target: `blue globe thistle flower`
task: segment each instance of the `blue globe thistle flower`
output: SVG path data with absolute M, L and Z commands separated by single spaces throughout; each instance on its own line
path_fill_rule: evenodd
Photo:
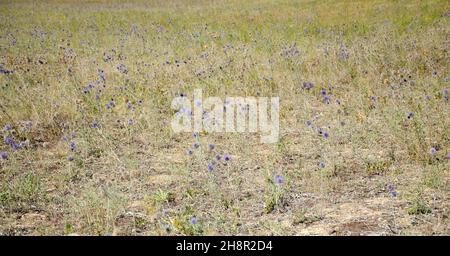
M 393 191 L 389 193 L 394 197 L 397 197 L 398 193 L 395 191 Z
M 277 185 L 281 185 L 284 181 L 283 177 L 280 175 L 276 175 L 274 179 L 275 184 Z
M 447 153 L 447 159 L 450 159 L 450 153 Z
M 119 64 L 117 67 L 117 69 L 120 73 L 127 74 L 128 72 L 128 71 L 127 67 L 123 64 Z
M 187 151 L 188 156 L 189 155 L 193 155 L 193 150 L 189 149 Z
M 432 147 L 430 150 L 430 154 L 434 155 L 437 151 L 436 148 Z
M 221 159 L 221 154 L 220 156 L 219 154 L 215 156 L 215 159 L 218 161 L 222 160 Z
M 311 82 L 304 82 L 303 84 L 303 88 L 309 90 L 313 88 L 314 86 L 315 85 Z
M 75 149 L 75 143 L 74 142 L 70 142 L 69 147 L 70 151 L 74 151 Z
M 200 143 L 197 142 L 193 144 L 193 146 L 196 150 L 197 149 L 200 147 Z
M 212 172 L 214 170 L 214 166 L 211 162 L 210 165 L 209 163 L 207 168 L 209 172 Z
M 14 144 L 14 141 L 12 137 L 8 136 L 7 135 L 4 139 L 4 143 L 7 145 L 11 145 Z
M 230 161 L 231 159 L 232 158 L 228 155 L 225 155 L 224 158 L 225 161 Z
M 326 90 L 322 89 L 321 88 L 321 92 L 320 90 L 322 96 L 325 96 L 326 94 Z
M 324 132 L 323 135 L 323 137 L 327 139 L 328 137 L 329 139 L 329 135 L 328 132 Z
M 95 121 L 91 124 L 91 128 L 97 129 L 99 126 L 97 122 Z
M 66 157 L 67 161 L 71 162 L 69 161 L 73 161 L 73 157 L 69 155 Z
M 210 150 L 214 150 L 215 146 L 214 144 L 210 144 L 208 145 L 209 149 Z
M 7 152 L 0 152 L 0 158 L 4 160 L 7 160 L 8 158 L 8 156 Z
M 306 121 L 307 126 L 312 127 L 312 122 L 309 120 Z
M 193 133 L 193 138 L 198 138 L 199 137 L 199 133 L 198 132 L 194 132 L 196 133 Z
M 393 192 L 394 188 L 393 184 L 388 184 L 386 187 L 387 191 L 391 192 L 392 190 Z
M 337 98 L 336 103 L 337 105 L 341 105 L 341 101 L 338 99 Z
M 20 149 L 21 148 L 21 144 L 15 143 L 14 141 L 11 146 L 13 151 L 16 151 Z
M 325 168 L 325 165 L 322 161 L 321 163 L 320 161 L 319 166 L 321 169 Z
M 135 122 L 131 119 L 128 120 L 128 125 L 133 125 L 134 123 Z
M 195 225 L 198 224 L 198 221 L 196 217 L 195 216 L 191 216 L 193 217 L 190 217 L 189 222 L 191 225 Z
M 376 101 L 377 99 L 377 97 L 376 96 L 372 96 L 369 98 L 373 101 Z
M 330 97 L 326 95 L 324 96 L 323 97 L 323 102 L 327 104 L 331 103 L 330 102 Z
M 5 131 L 11 131 L 12 130 L 12 126 L 10 124 L 6 124 L 3 129 Z

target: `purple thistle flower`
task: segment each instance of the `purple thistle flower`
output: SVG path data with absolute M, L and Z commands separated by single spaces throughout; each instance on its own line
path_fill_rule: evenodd
M 322 161 L 321 163 L 320 161 L 319 166 L 321 169 L 325 168 L 325 165 Z
M 337 98 L 336 103 L 337 105 L 341 105 L 341 101 L 338 99 Z
M 210 150 L 214 150 L 215 146 L 214 144 L 209 144 L 208 146 Z
M 331 103 L 330 102 L 330 97 L 326 95 L 324 95 L 323 98 L 323 102 L 327 104 Z
M 7 124 L 5 125 L 3 130 L 6 131 L 11 131 L 12 130 L 12 126 L 9 124 Z
M 98 69 L 98 74 L 101 81 L 105 81 L 105 74 L 104 70 Z
M 20 149 L 21 148 L 21 144 L 19 143 L 20 144 L 14 143 L 13 142 L 11 146 L 13 151 L 16 151 Z
M 394 188 L 393 184 L 388 184 L 386 187 L 387 191 L 391 192 L 395 189 Z
M 215 159 L 218 161 L 222 160 L 221 159 L 221 154 L 220 156 L 219 154 L 215 156 Z M 449 152 L 449 154 L 450 154 L 450 153 Z
M 307 126 L 312 127 L 312 122 L 309 120 L 306 121 Z
M 95 129 L 99 127 L 98 123 L 95 121 L 91 124 L 91 128 L 94 128 Z
M 0 158 L 4 160 L 7 160 L 8 158 L 8 156 L 7 152 L 0 152 Z
M 193 146 L 196 150 L 197 149 L 200 147 L 200 143 L 197 142 L 193 144 Z
M 303 84 L 303 88 L 309 90 L 313 88 L 314 86 L 315 85 L 311 82 L 304 82 Z
M 198 132 L 194 132 L 196 133 L 193 133 L 193 138 L 198 138 L 199 137 L 199 133 Z
M 12 138 L 8 136 L 7 135 L 4 139 L 4 143 L 7 145 L 10 145 L 10 147 L 13 143 L 14 145 L 14 141 L 13 138 Z
M 128 125 L 133 125 L 134 123 L 135 122 L 131 119 L 128 120 Z
M 275 184 L 277 185 L 281 185 L 284 181 L 282 176 L 280 175 L 276 175 L 274 179 Z
M 190 217 L 189 222 L 191 225 L 195 225 L 198 224 L 198 221 L 196 217 L 195 216 L 191 216 L 193 217 Z
M 376 96 L 372 96 L 369 98 L 373 101 L 376 101 L 377 99 L 377 97 Z
M 67 161 L 69 161 L 69 162 L 73 160 L 73 157 L 69 155 L 66 157 Z
M 450 153 L 447 153 L 447 159 L 450 159 Z
M 69 147 L 70 151 L 74 151 L 75 149 L 75 143 L 74 142 L 70 142 Z
M 326 90 L 322 89 L 321 90 L 321 95 L 324 96 L 326 95 Z
M 190 149 L 188 149 L 187 152 L 188 155 L 192 155 L 193 153 L 194 152 Z
M 434 155 L 437 151 L 436 148 L 432 147 L 430 150 L 430 154 Z
M 120 64 L 117 66 L 117 70 L 120 72 L 124 74 L 127 74 L 128 73 L 128 69 L 127 68 L 124 64 Z
M 398 193 L 395 191 L 391 191 L 393 192 L 390 192 L 393 197 L 397 197 Z
M 324 132 L 323 135 L 323 137 L 327 139 L 328 137 L 329 139 L 329 135 L 328 132 Z
M 230 161 L 231 159 L 232 158 L 228 155 L 225 155 L 224 158 L 225 161 Z
M 212 165 L 211 163 L 207 165 L 209 166 L 207 167 L 209 172 L 212 172 L 214 169 L 213 163 Z

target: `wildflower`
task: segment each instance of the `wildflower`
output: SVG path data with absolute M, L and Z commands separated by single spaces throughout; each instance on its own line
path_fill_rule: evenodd
M 219 154 L 215 156 L 215 159 L 218 161 L 222 160 L 221 159 L 221 154 L 220 156 Z M 450 154 L 450 153 L 449 152 L 449 154 Z
M 12 130 L 12 126 L 9 124 L 7 124 L 5 125 L 3 130 L 6 131 L 11 131 Z
M 95 121 L 91 124 L 91 128 L 94 128 L 95 129 L 99 127 L 97 122 Z
M 330 102 L 330 97 L 326 95 L 324 95 L 323 98 L 323 102 L 327 104 L 331 103 Z
M 390 192 L 393 197 L 397 197 L 398 193 L 395 191 L 391 191 L 393 192 Z
M 128 125 L 133 125 L 134 123 L 135 122 L 131 119 L 128 120 Z
M 120 64 L 117 66 L 117 70 L 120 72 L 124 74 L 127 74 L 128 73 L 128 69 L 127 68 L 124 64 Z
M 336 101 L 337 106 L 338 105 L 342 104 L 341 103 L 341 102 L 338 98 Z
M 320 161 L 319 166 L 321 169 L 325 168 L 325 165 L 322 161 L 321 163 Z
M 18 150 L 22 147 L 21 144 L 14 143 L 13 142 L 11 146 L 13 150 L 13 151 L 17 151 Z
M 72 156 L 68 155 L 66 158 L 68 162 L 69 160 L 69 162 L 73 160 Z
M 104 82 L 105 80 L 105 74 L 104 70 L 98 69 L 98 73 L 100 80 Z
M 430 154 L 434 155 L 437 151 L 436 148 L 432 147 L 430 150 Z
M 208 164 L 208 171 L 211 172 L 215 169 L 214 168 L 213 164 L 209 163 L 211 164 Z
M 8 136 L 7 135 L 4 139 L 4 143 L 7 145 L 12 145 L 14 142 L 13 138 L 12 138 Z
M 192 155 L 193 153 L 194 152 L 190 149 L 188 149 L 187 152 L 188 155 Z
M 5 160 L 8 159 L 8 156 L 6 152 L 0 152 L 0 158 Z
M 450 153 L 447 153 L 447 159 L 450 159 Z
M 193 138 L 198 138 L 199 137 L 199 133 L 198 132 L 194 132 L 196 133 L 193 133 Z
M 230 161 L 231 159 L 232 158 L 228 155 L 225 155 L 224 158 L 225 161 Z
M 306 82 L 304 83 L 303 84 L 303 88 L 307 89 L 308 90 L 312 89 L 314 86 L 315 85 L 311 82 Z
M 329 136 L 328 132 L 324 132 L 323 135 L 324 138 L 328 138 Z
M 215 146 L 214 144 L 209 144 L 208 146 L 210 150 L 214 150 Z
M 443 90 L 444 99 L 447 101 L 449 100 L 448 88 L 447 90 L 447 88 Z
M 321 89 L 321 95 L 324 96 L 326 95 L 326 91 L 323 89 Z
M 75 149 L 75 143 L 74 142 L 70 142 L 69 147 L 70 151 L 74 151 Z
M 281 185 L 284 181 L 282 176 L 280 175 L 276 175 L 274 179 L 276 185 Z
M 107 110 L 108 109 L 115 107 L 115 103 L 113 99 L 111 99 L 106 106 Z
M 387 191 L 391 192 L 395 189 L 394 188 L 393 184 L 388 184 L 386 187 Z
M 306 121 L 307 126 L 312 127 L 312 122 L 309 120 Z
M 376 101 L 377 99 L 377 97 L 376 96 L 372 96 L 369 98 L 373 101 Z
M 200 147 L 200 143 L 197 142 L 193 144 L 193 146 L 196 150 L 197 149 Z
M 198 222 L 197 218 L 195 216 L 191 216 L 193 217 L 190 217 L 189 222 L 191 225 L 196 225 Z

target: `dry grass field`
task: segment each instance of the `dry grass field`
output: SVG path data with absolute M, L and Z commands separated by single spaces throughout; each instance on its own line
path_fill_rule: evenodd
M 249 0 L 180 0 L 122 1 L 82 0 L 0 1 L 0 235 L 399 235 L 450 235 L 450 120 L 449 116 L 450 58 L 450 3 L 444 0 L 357 0 Z M 259 133 L 175 133 L 169 125 L 176 111 L 170 107 L 172 100 L 181 94 L 192 99 L 194 89 L 203 89 L 204 97 L 249 96 L 280 97 L 280 135 L 277 143 L 261 143 Z

